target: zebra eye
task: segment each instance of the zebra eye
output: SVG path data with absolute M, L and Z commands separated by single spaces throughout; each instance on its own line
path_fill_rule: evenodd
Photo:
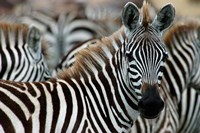
M 126 53 L 126 55 L 128 58 L 128 60 L 133 60 L 134 59 L 132 54 L 128 53 Z

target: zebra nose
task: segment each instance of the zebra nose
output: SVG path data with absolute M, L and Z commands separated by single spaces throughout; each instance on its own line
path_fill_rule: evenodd
M 155 86 L 149 85 L 147 85 L 141 99 L 138 103 L 138 108 L 140 113 L 142 117 L 149 119 L 153 119 L 157 117 L 163 109 L 164 107 L 164 103 L 160 96 L 158 92 L 158 88 L 154 85 Z

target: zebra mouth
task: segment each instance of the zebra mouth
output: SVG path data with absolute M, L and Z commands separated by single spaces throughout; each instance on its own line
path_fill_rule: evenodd
M 147 108 L 143 108 L 139 106 L 139 109 L 138 107 L 141 116 L 144 118 L 149 119 L 153 119 L 159 116 L 164 107 L 164 102 L 163 105 L 159 108 L 154 107 L 153 105 Z
M 147 84 L 145 89 L 146 90 L 143 94 L 141 99 L 139 100 L 138 105 L 138 109 L 141 114 L 142 117 L 149 119 L 153 119 L 157 117 L 158 117 L 158 116 L 163 109 L 164 107 L 164 102 L 161 98 L 160 96 L 156 85 L 151 85 Z
M 155 115 L 149 115 L 142 113 L 140 113 L 141 117 L 148 119 L 154 119 L 156 118 L 161 114 L 159 113 Z

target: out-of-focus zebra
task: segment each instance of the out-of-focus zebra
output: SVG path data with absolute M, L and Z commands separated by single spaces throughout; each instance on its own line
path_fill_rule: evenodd
M 26 5 L 23 10 L 21 12 L 17 13 L 17 19 L 12 22 L 18 23 L 22 23 L 35 26 L 36 28 L 40 29 L 42 35 L 44 39 L 48 46 L 48 50 L 49 56 L 46 60 L 48 66 L 51 72 L 52 67 L 53 69 L 55 64 L 56 64 L 56 60 L 59 60 L 60 53 L 59 52 L 59 45 L 60 45 L 58 41 L 59 40 L 58 19 L 60 18 L 57 18 L 56 14 L 55 14 L 50 10 L 35 10 L 30 7 L 27 9 Z
M 164 71 L 165 75 L 163 81 L 168 82 L 168 88 L 172 96 L 173 101 L 177 101 L 179 105 L 179 111 L 178 109 L 179 117 L 179 122 L 178 132 L 182 133 L 183 132 L 192 132 L 196 133 L 200 132 L 200 129 L 198 123 L 200 123 L 200 104 L 199 100 L 200 96 L 197 91 L 200 91 L 200 56 L 200 20 L 196 19 L 190 20 L 190 19 L 185 21 L 181 20 L 178 24 L 167 33 L 165 37 L 165 42 L 167 45 L 169 51 L 169 59 L 166 64 L 167 67 Z M 190 100 L 189 105 L 184 102 Z M 183 111 L 187 110 L 187 112 Z M 173 74 L 173 76 L 170 75 Z
M 89 132 L 128 132 L 140 113 L 143 117 L 150 118 L 156 118 L 165 105 L 159 95 L 158 91 L 162 76 L 163 65 L 167 55 L 162 39 L 162 31 L 168 27 L 173 21 L 175 14 L 175 10 L 171 4 L 164 6 L 157 15 L 152 23 L 148 17 L 148 6 L 145 2 L 143 6 L 143 12 L 141 15 L 139 9 L 132 3 L 127 3 L 124 8 L 122 14 L 122 19 L 124 26 L 112 35 L 98 40 L 95 45 L 90 46 L 88 49 L 83 50 L 78 54 L 76 63 L 71 67 L 59 75 L 59 78 L 53 78 L 44 82 L 20 83 L 0 80 L 0 112 L 1 116 L 0 123 L 0 132 Z
M 117 24 L 119 23 L 114 24 L 112 20 L 113 19 L 105 20 L 107 21 L 100 20 L 100 17 L 98 20 L 94 20 L 87 15 L 87 6 L 81 3 L 75 3 L 71 2 L 66 4 L 66 8 L 70 8 L 65 11 L 53 13 L 56 11 L 52 10 L 54 9 L 45 11 L 46 10 L 35 10 L 33 9 L 29 11 L 25 10 L 24 9 L 25 13 L 20 14 L 19 13 L 17 22 L 29 24 L 32 24 L 40 29 L 44 35 L 44 38 L 50 46 L 48 49 L 50 54 L 50 56 L 48 60 L 47 61 L 48 64 L 50 69 L 54 69 L 59 60 L 71 47 L 89 39 L 110 35 L 112 33 L 117 30 L 112 28 L 115 27 L 120 28 L 121 24 L 121 23 Z M 95 14 L 99 14 L 97 10 L 96 12 L 92 12 Z M 118 26 L 112 26 L 116 24 Z M 109 16 L 112 17 L 112 15 Z
M 76 57 L 75 57 L 77 53 L 85 48 L 90 47 L 88 46 L 96 44 L 96 41 L 98 41 L 98 39 L 90 39 L 92 40 L 88 40 L 77 45 L 72 48 L 67 52 L 66 53 L 60 60 L 56 67 L 55 68 L 52 73 L 52 76 L 56 76 L 57 74 L 65 69 L 67 69 L 72 66 L 75 62 L 76 61 Z
M 153 124 L 149 121 L 145 120 L 140 116 L 136 122 L 136 123 L 132 129 L 132 133 L 153 133 L 151 132 L 160 133 L 166 133 L 164 132 L 173 133 L 199 133 L 200 131 L 199 125 L 200 121 L 200 96 L 198 92 L 200 83 L 199 79 L 200 73 L 200 64 L 199 66 L 200 58 L 200 24 L 199 20 L 192 20 L 180 20 L 175 26 L 168 30 L 165 36 L 165 43 L 169 52 L 169 57 L 166 61 L 166 64 L 164 70 L 163 82 L 161 84 L 162 97 L 165 97 L 166 105 L 164 110 L 161 114 L 159 118 L 157 118 Z
M 42 52 L 41 35 L 38 29 L 34 27 L 30 27 L 30 29 L 27 25 L 23 24 L 16 24 L 0 23 L 0 79 L 8 80 L 32 82 L 33 81 L 40 81 L 45 80 L 50 77 L 50 74 L 46 64 L 44 61 L 44 58 Z
M 95 22 L 100 24 L 97 25 L 106 25 L 106 27 L 104 26 L 100 26 L 105 28 L 103 29 L 107 29 L 107 31 L 100 30 L 100 27 L 97 35 L 89 33 L 87 35 L 84 27 L 88 27 L 89 30 L 89 27 L 91 32 L 93 27 L 95 29 L 96 32 L 98 29 L 91 26 L 88 23 L 87 26 L 82 26 L 82 22 L 78 20 L 76 21 L 81 23 L 78 24 L 80 25 L 74 26 L 74 29 L 70 31 L 76 30 L 79 32 L 74 32 L 75 33 L 71 35 L 76 37 L 72 37 L 65 35 L 70 41 L 65 43 L 71 46 L 67 48 L 69 49 L 65 49 L 66 53 L 62 56 L 52 72 L 52 76 L 56 76 L 57 73 L 62 70 L 68 68 L 73 64 L 75 60 L 75 56 L 81 49 L 86 48 L 90 45 L 92 45 L 94 41 L 95 43 L 95 38 L 98 39 L 100 34 L 104 34 L 104 35 L 108 34 L 117 28 L 119 28 L 119 24 L 121 27 L 121 22 L 119 22 L 119 20 L 121 21 L 119 15 L 116 15 L 116 13 L 119 13 L 117 6 L 120 3 L 123 3 L 124 1 L 122 2 L 117 2 L 118 4 L 117 3 L 114 7 L 116 8 L 112 8 L 112 6 L 115 4 L 111 3 L 107 5 L 103 4 L 104 6 L 95 5 L 95 7 L 91 7 L 93 6 L 91 5 L 85 9 L 85 14 L 89 19 L 85 22 L 90 23 L 94 23 L 96 18 L 97 21 Z M 153 6 L 149 7 L 150 12 L 149 16 L 150 14 L 151 17 L 156 15 L 155 11 Z M 82 30 L 86 33 L 81 35 L 88 36 L 87 38 L 80 40 L 78 34 L 76 33 L 84 33 L 80 31 Z M 138 3 L 140 3 L 143 1 L 138 1 L 137 4 L 141 6 L 142 5 Z M 71 34 L 72 32 L 68 32 L 71 30 L 67 30 L 69 31 L 65 34 Z M 112 22 L 111 19 L 114 19 Z M 73 22 L 72 20 L 72 24 L 73 26 Z M 110 17 L 113 16 L 115 17 Z
M 190 87 L 187 88 L 187 89 L 183 91 L 181 99 L 181 102 L 179 104 L 179 111 L 178 109 L 179 115 L 179 120 L 180 124 L 178 128 L 178 132 L 181 133 L 199 133 L 200 131 L 200 99 L 200 95 L 194 88 Z

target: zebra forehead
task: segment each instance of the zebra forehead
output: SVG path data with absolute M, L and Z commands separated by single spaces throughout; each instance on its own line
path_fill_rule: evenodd
M 192 31 L 197 31 L 198 28 L 200 28 L 200 20 L 194 18 L 190 18 L 186 20 L 184 19 L 185 20 L 181 20 L 178 22 L 168 30 L 166 32 L 164 36 L 164 41 L 166 45 L 170 45 L 171 43 L 171 41 L 175 35 L 178 35 L 179 37 L 180 33 L 188 33 L 186 34 L 196 33 Z

